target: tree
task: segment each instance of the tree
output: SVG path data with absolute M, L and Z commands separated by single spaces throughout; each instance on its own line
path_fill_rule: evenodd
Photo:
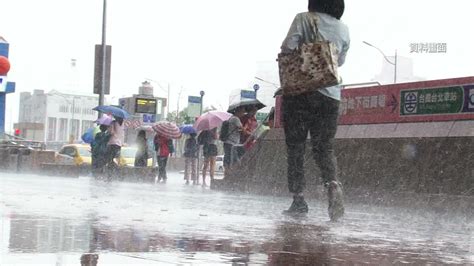
M 194 122 L 194 118 L 188 116 L 187 111 L 187 107 L 180 111 L 178 116 L 176 116 L 176 111 L 169 113 L 167 119 L 165 120 L 176 123 L 178 125 L 189 124 L 193 124 Z

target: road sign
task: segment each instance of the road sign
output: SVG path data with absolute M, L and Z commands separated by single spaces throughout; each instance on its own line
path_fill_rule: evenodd
M 254 91 L 258 91 L 260 88 L 259 84 L 254 84 L 253 87 Z
M 198 117 L 200 116 L 201 108 L 201 97 L 197 96 L 189 96 L 188 98 L 188 102 L 187 115 L 190 117 L 195 118 L 193 117 Z
M 243 90 L 241 90 L 241 99 L 256 99 L 256 95 L 255 91 Z
M 94 74 L 94 94 L 99 94 L 102 87 L 102 68 L 103 54 L 102 45 L 95 45 L 95 51 Z M 110 45 L 106 45 L 106 63 L 105 80 L 105 84 L 104 95 L 110 95 L 110 85 L 111 63 L 111 55 L 112 49 Z

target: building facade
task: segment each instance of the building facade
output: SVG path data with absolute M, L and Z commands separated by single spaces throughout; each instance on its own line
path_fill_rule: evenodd
M 154 97 L 154 88 L 147 80 L 139 86 L 138 93 L 131 96 L 119 99 L 119 106 L 128 112 L 132 116 L 125 121 L 125 142 L 129 145 L 134 145 L 138 131 L 138 129 L 152 125 L 157 122 L 165 119 L 165 110 L 167 106 L 167 98 Z
M 28 92 L 24 92 L 20 94 L 20 100 L 19 121 L 14 127 L 19 130 L 20 136 L 26 139 L 50 143 L 59 142 L 57 143 L 75 142 L 80 141 L 81 136 L 86 130 L 92 126 L 97 118 L 97 112 L 91 109 L 97 106 L 98 100 L 96 96 L 65 94 L 54 90 L 46 94 L 43 90 L 36 90 L 32 93 Z

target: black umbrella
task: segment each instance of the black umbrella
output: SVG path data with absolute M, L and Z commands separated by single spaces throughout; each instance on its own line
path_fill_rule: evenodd
M 267 106 L 265 105 L 257 99 L 244 99 L 237 103 L 235 103 L 230 105 L 227 111 L 227 112 L 232 113 L 234 113 L 235 109 L 239 107 L 243 107 L 254 106 L 259 110 Z

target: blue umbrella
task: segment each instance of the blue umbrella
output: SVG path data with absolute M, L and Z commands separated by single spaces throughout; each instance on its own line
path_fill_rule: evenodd
M 126 119 L 130 117 L 130 114 L 126 111 L 119 107 L 115 106 L 105 105 L 101 105 L 103 106 L 98 106 L 92 109 L 94 110 L 105 113 L 109 113 L 116 117 Z
M 186 134 L 193 134 L 191 133 L 197 134 L 196 130 L 193 127 L 193 125 L 184 125 L 180 127 L 180 129 L 181 133 Z

